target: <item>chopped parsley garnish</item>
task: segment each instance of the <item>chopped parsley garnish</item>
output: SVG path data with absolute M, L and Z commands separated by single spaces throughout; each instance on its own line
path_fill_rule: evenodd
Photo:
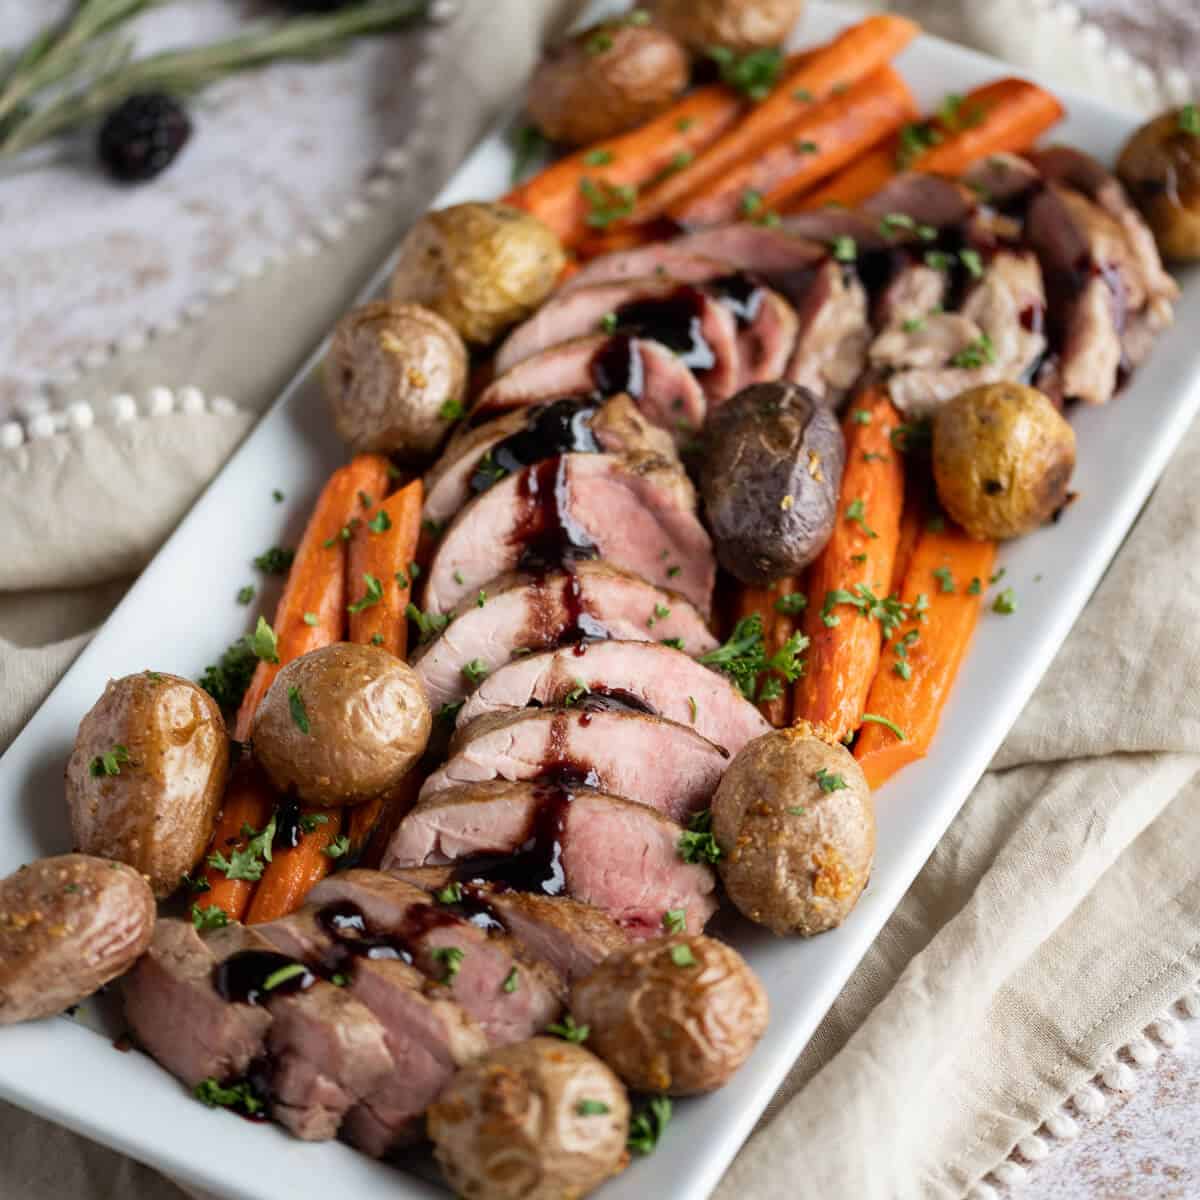
M 351 848 L 350 839 L 348 835 L 343 834 L 334 839 L 330 844 L 323 849 L 323 853 L 328 857 L 335 860 L 343 857 L 348 854 Z
M 662 920 L 662 927 L 669 934 L 678 934 L 686 931 L 686 909 L 671 909 L 664 912 Z
M 476 602 L 476 606 L 480 608 L 484 607 L 487 603 L 488 595 L 487 591 L 481 589 L 478 593 Z
M 966 590 L 968 595 L 979 595 L 982 591 L 982 580 L 978 577 L 973 577 L 970 582 Z
M 511 175 L 512 182 L 517 183 L 540 160 L 546 156 L 550 143 L 536 127 L 526 124 L 515 129 L 510 138 L 514 153 Z
M 274 489 L 272 492 L 272 497 L 276 503 L 281 503 L 285 498 L 284 493 L 278 489 Z
M 797 153 L 804 155 L 809 154 L 815 154 L 819 152 L 819 147 L 816 142 L 809 140 L 801 140 L 794 145 Z
M 1011 587 L 1003 590 L 996 596 L 992 607 L 995 612 L 1002 615 L 1009 615 L 1015 612 L 1016 608 L 1015 593 Z
M 1183 106 L 1179 111 L 1177 120 L 1179 131 L 1195 136 L 1200 135 L 1200 110 L 1195 103 L 1190 103 Z
M 461 883 L 453 881 L 442 888 L 434 891 L 433 896 L 438 903 L 448 905 L 460 903 L 463 898 L 463 891 Z
M 893 672 L 903 680 L 908 682 L 911 678 L 912 672 L 911 666 L 906 660 L 898 660 L 893 665 Z
M 687 697 L 691 720 L 694 724 L 698 715 L 698 706 L 694 697 L 690 695 Z
M 777 81 L 784 61 L 782 51 L 777 47 L 760 48 L 740 56 L 726 46 L 709 46 L 705 52 L 718 66 L 721 80 L 757 103 L 766 98 Z
M 511 994 L 517 991 L 519 987 L 519 973 L 517 967 L 513 966 L 509 971 L 502 985 L 502 991 L 507 994 Z
M 276 819 L 274 815 L 261 831 L 256 832 L 244 825 L 241 835 L 248 839 L 244 847 L 234 847 L 228 857 L 220 850 L 208 856 L 207 862 L 213 869 L 223 872 L 227 879 L 257 882 L 262 876 L 265 864 L 272 861 L 272 847 L 276 829 Z
M 583 161 L 590 166 L 601 166 L 610 164 L 613 160 L 613 155 L 611 151 L 601 147 L 599 147 L 585 153 Z
M 246 585 L 239 589 L 236 595 L 237 602 L 241 605 L 249 605 L 253 600 L 256 594 L 256 590 L 253 585 Z
M 585 222 L 590 228 L 605 228 L 615 222 L 628 217 L 633 213 L 637 198 L 637 188 L 632 185 L 616 185 L 584 177 L 580 183 L 580 190 L 588 206 Z
M 822 767 L 817 770 L 815 774 L 816 781 L 823 792 L 830 793 L 846 789 L 847 785 L 845 779 L 840 775 L 832 773 L 826 768 Z
M 449 421 L 458 421 L 464 414 L 465 410 L 461 401 L 455 398 L 449 398 L 441 404 L 438 410 L 438 415 L 442 420 Z
M 572 1015 L 568 1012 L 561 1022 L 548 1025 L 547 1032 L 561 1038 L 566 1041 L 578 1044 L 582 1043 L 587 1039 L 591 1028 L 587 1025 L 577 1025 Z
M 449 614 L 425 613 L 418 609 L 411 601 L 406 607 L 406 616 L 417 625 L 421 641 L 426 642 L 433 639 L 445 629 L 450 622 Z
M 267 976 L 262 985 L 262 991 L 268 992 L 276 989 L 291 980 L 308 974 L 307 968 L 299 962 L 294 962 L 281 967 Z
M 563 700 L 564 706 L 570 707 L 576 704 L 585 696 L 589 694 L 590 690 L 588 686 L 583 680 L 577 678 L 573 680 L 573 687 L 564 695 Z
M 197 904 L 193 904 L 191 910 L 191 918 L 196 931 L 203 932 L 223 928 L 229 924 L 229 917 L 217 904 L 202 908 Z
M 469 661 L 462 668 L 462 673 L 472 685 L 478 685 L 489 673 L 488 666 L 480 659 L 476 658 Z
M 759 212 L 763 205 L 763 196 L 761 192 L 753 189 L 747 189 L 742 195 L 739 207 L 741 215 L 749 217 Z
M 959 251 L 959 258 L 963 265 L 971 276 L 976 279 L 980 278 L 983 274 L 983 264 L 979 252 L 973 249 L 968 248 Z
M 677 637 L 661 639 L 660 644 L 676 650 L 683 651 L 684 647 L 683 639 Z
M 462 587 L 465 584 L 465 580 L 460 570 L 456 569 L 453 573 L 452 577 L 455 583 Z
M 305 833 L 313 833 L 318 827 L 327 823 L 329 818 L 326 814 L 318 813 L 305 813 L 300 816 L 300 824 L 301 830 Z
M 359 518 L 355 517 L 348 523 L 340 528 L 336 534 L 325 540 L 322 544 L 322 548 L 331 548 L 336 545 L 338 541 L 349 542 L 354 530 L 361 522 Z
M 803 88 L 797 88 L 791 94 L 792 98 L 803 103 L 811 103 L 814 99 L 814 95 L 810 90 Z
M 261 614 L 258 618 L 254 632 L 249 636 L 248 643 L 250 650 L 257 659 L 270 663 L 278 663 L 277 635 Z
M 631 1121 L 627 1146 L 632 1153 L 644 1156 L 653 1153 L 666 1130 L 672 1115 L 672 1102 L 667 1096 L 658 1096 L 650 1099 L 645 1109 L 635 1113 Z
M 262 554 L 253 559 L 253 565 L 260 570 L 269 575 L 282 575 L 288 571 L 294 559 L 294 551 L 276 546 L 270 548 Z
M 584 46 L 586 53 L 592 56 L 596 56 L 604 53 L 611 49 L 613 45 L 612 35 L 604 31 L 600 31 L 593 34 L 585 41 Z
M 906 170 L 927 150 L 941 143 L 943 136 L 936 128 L 925 122 L 913 122 L 902 127 L 899 136 L 899 145 L 896 157 L 897 168 L 902 171 Z
M 850 414 L 853 422 L 860 425 L 870 425 L 872 420 L 872 415 L 870 411 L 866 409 L 853 409 Z
M 305 612 L 302 619 L 305 624 L 311 627 L 317 626 L 319 622 L 319 616 L 314 612 Z
M 903 453 L 908 453 L 930 444 L 932 439 L 932 423 L 927 420 L 917 422 L 904 422 L 892 429 L 889 434 L 889 439 L 893 447 Z
M 675 121 L 675 129 L 679 132 L 686 132 L 692 128 L 695 123 L 695 118 L 690 116 L 682 116 Z
M 999 581 L 1007 574 L 1007 567 L 1000 567 L 997 571 L 990 576 L 988 581 L 989 585 Z
M 777 613 L 784 615 L 798 615 L 807 609 L 808 600 L 807 595 L 799 591 L 779 596 L 774 602 L 774 608 Z
M 786 810 L 790 815 L 801 816 L 806 814 L 806 808 L 802 806 L 790 806 Z
M 681 573 L 682 569 L 680 565 L 669 565 L 666 571 L 667 578 L 675 578 Z
M 845 511 L 844 516 L 847 521 L 858 525 L 866 537 L 874 539 L 880 535 L 868 525 L 864 501 L 861 497 L 853 499 Z
M 254 1092 L 250 1083 L 244 1081 L 235 1083 L 227 1087 L 223 1086 L 212 1076 L 201 1081 L 194 1090 L 194 1096 L 208 1107 L 222 1107 L 241 1111 L 250 1116 L 254 1116 L 263 1111 L 264 1103 Z
M 616 332 L 619 324 L 619 318 L 615 312 L 608 312 L 600 319 L 599 326 L 601 331 L 610 334 Z
M 607 1115 L 611 1110 L 609 1105 L 602 1101 L 587 1098 L 583 1098 L 576 1104 L 576 1111 L 579 1116 Z
M 871 723 L 883 726 L 889 730 L 901 741 L 905 741 L 906 737 L 903 731 L 894 723 L 886 717 L 868 713 L 864 713 L 862 717 L 863 723 Z
M 953 257 L 947 252 L 939 250 L 928 250 L 923 257 L 925 265 L 936 271 L 947 272 L 952 268 L 954 261 Z
M 293 685 L 288 688 L 287 694 L 291 718 L 293 723 L 302 734 L 308 735 L 310 731 L 310 724 L 305 705 L 298 688 Z
M 464 701 L 460 701 L 453 703 L 445 703 L 441 705 L 435 715 L 435 719 L 447 722 L 454 722 L 459 712 L 463 706 Z
M 834 259 L 840 262 L 847 263 L 854 262 L 857 258 L 857 244 L 854 238 L 847 235 L 835 237 L 831 244 L 831 249 Z
M 766 671 L 775 671 L 790 683 L 798 678 L 804 669 L 798 655 L 808 646 L 808 638 L 800 633 L 793 634 L 769 659 L 765 656 L 762 617 L 758 614 L 752 614 L 738 622 L 729 638 L 724 644 L 700 657 L 698 661 L 729 676 L 748 699 L 755 699 L 759 676 Z
M 130 758 L 127 748 L 121 744 L 114 744 L 112 748 L 94 757 L 89 764 L 89 772 L 92 777 L 111 777 L 119 775 L 121 766 L 130 762 Z
M 382 646 L 384 643 L 384 637 L 382 633 L 378 632 L 372 634 L 370 640 L 370 644 L 374 646 Z
M 881 599 L 867 584 L 859 583 L 850 591 L 843 589 L 835 589 L 827 592 L 822 605 L 821 616 L 826 627 L 834 627 L 840 624 L 840 617 L 832 611 L 837 606 L 848 605 L 856 609 L 864 618 L 878 620 L 884 638 L 889 638 L 910 615 L 910 609 L 894 594 Z
M 901 230 L 910 231 L 915 230 L 916 222 L 911 215 L 901 212 L 894 212 L 883 215 L 878 226 L 883 236 L 890 236 L 894 233 Z
M 994 346 L 990 337 L 986 332 L 982 332 L 980 337 L 955 355 L 950 360 L 950 365 L 965 368 L 975 368 L 995 363 L 995 353 Z
M 677 967 L 687 967 L 696 965 L 696 959 L 690 947 L 686 944 L 682 943 L 671 946 L 670 951 L 670 956 L 673 964 Z
M 926 327 L 926 322 L 925 318 L 919 317 L 913 317 L 903 321 L 901 327 L 903 332 L 908 333 L 914 333 L 923 331 Z
M 932 574 L 939 584 L 939 591 L 945 594 L 952 594 L 955 590 L 955 582 L 950 568 L 946 566 L 942 566 L 933 570 Z
M 380 580 L 368 572 L 364 572 L 363 577 L 365 588 L 363 596 L 357 601 L 347 605 L 347 611 L 351 613 L 358 613 L 380 602 L 383 596 L 382 585 Z
M 386 510 L 380 509 L 372 519 L 367 524 L 368 529 L 374 533 L 382 533 L 392 528 L 392 523 L 389 515 Z
M 862 552 L 851 556 L 851 560 L 850 561 L 858 565 L 864 564 L 867 560 L 868 556 L 866 552 Z
M 369 509 L 373 502 L 373 498 L 367 493 L 360 489 L 357 493 L 357 498 L 362 509 Z
M 712 809 L 705 809 L 692 815 L 689 820 L 687 830 L 682 832 L 677 844 L 677 848 L 680 858 L 689 863 L 707 862 L 714 865 L 722 856 L 722 852 L 711 831 Z
M 666 169 L 666 173 L 676 173 L 684 169 L 694 161 L 694 154 L 690 151 L 678 151 L 670 161 Z
M 985 118 L 986 110 L 978 104 L 964 109 L 965 98 L 961 94 L 949 93 L 943 100 L 937 111 L 937 117 L 948 130 L 955 132 L 979 125 Z

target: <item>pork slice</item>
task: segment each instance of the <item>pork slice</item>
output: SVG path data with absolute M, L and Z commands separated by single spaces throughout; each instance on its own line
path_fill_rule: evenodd
M 588 261 L 558 289 L 557 295 L 562 296 L 586 287 L 645 279 L 671 279 L 678 283 L 700 283 L 737 269 L 737 263 L 716 257 L 699 254 L 676 242 L 658 242 L 647 245 L 602 255 Z
M 668 244 L 676 253 L 697 254 L 729 263 L 732 270 L 750 272 L 763 279 L 793 303 L 798 302 L 808 289 L 812 273 L 829 254 L 826 245 L 798 237 L 783 230 L 747 222 L 738 222 L 713 227 L 683 236 Z
M 495 713 L 509 713 L 532 706 L 553 707 L 582 699 L 580 689 L 603 700 L 607 696 L 633 700 L 648 711 L 694 729 L 699 734 L 735 755 L 746 742 L 770 730 L 770 725 L 760 713 L 725 676 L 706 667 L 674 648 L 647 641 L 607 640 L 520 657 L 486 677 L 466 701 L 456 720 L 462 730 L 478 717 Z
M 966 221 L 976 207 L 977 200 L 973 192 L 961 183 L 938 176 L 917 172 L 905 172 L 894 177 L 876 194 L 863 202 L 859 210 L 861 214 L 877 221 L 891 214 L 903 214 L 917 224 L 939 229 L 959 225 Z M 897 234 L 905 232 L 889 225 L 885 235 L 888 242 L 898 241 Z
M 208 1078 L 224 1081 L 244 1076 L 252 1062 L 262 1057 L 272 1018 L 267 1008 L 227 1002 L 213 987 L 213 969 L 223 957 L 261 944 L 257 936 L 238 925 L 224 941 L 220 958 L 188 921 L 166 918 L 158 920 L 150 948 L 120 983 L 126 1019 L 139 1044 L 161 1065 L 191 1088 Z
M 445 631 L 416 653 L 412 662 L 424 685 L 434 710 L 463 701 L 470 686 L 463 669 L 471 662 L 489 673 L 522 654 L 568 644 L 579 645 L 586 639 L 677 640 L 688 654 L 703 655 L 717 646 L 701 614 L 681 595 L 652 585 L 603 561 L 580 561 L 570 569 L 535 575 L 516 574 L 490 583 L 481 596 L 468 597 L 458 607 Z
M 739 363 L 738 390 L 762 382 L 770 382 L 783 377 L 794 350 L 798 331 L 798 319 L 795 311 L 781 294 L 762 286 L 751 289 L 745 302 L 734 308 L 738 331 Z
M 978 323 L 961 313 L 936 313 L 920 319 L 920 324 L 893 324 L 884 329 L 871 344 L 869 355 L 872 365 L 896 372 L 906 372 L 914 369 L 928 371 L 945 368 L 952 358 L 980 339 L 981 331 Z
M 904 264 L 895 272 L 880 293 L 876 305 L 876 321 L 881 328 L 924 320 L 943 306 L 948 291 L 948 278 L 946 273 L 918 261 L 911 261 Z
M 794 350 L 787 369 L 787 379 L 808 389 L 827 404 L 837 404 L 864 370 L 871 337 L 866 290 L 857 277 L 832 259 L 828 259 L 819 269 L 806 297 L 798 310 L 798 331 Z
M 456 738 L 450 759 L 429 777 L 420 793 L 422 799 L 453 786 L 495 779 L 526 781 L 540 779 L 566 766 L 576 781 L 614 795 L 645 804 L 680 822 L 708 804 L 727 763 L 727 752 L 682 725 L 647 715 L 615 711 L 590 713 L 570 710 L 525 710 L 512 715 L 481 718 Z
M 583 449 L 588 441 L 594 441 L 595 452 L 635 455 L 655 455 L 671 462 L 676 458 L 673 439 L 666 431 L 650 423 L 629 396 L 620 394 L 607 398 L 568 398 L 508 411 L 454 439 L 426 476 L 423 517 L 439 526 L 446 525 L 474 494 L 473 481 L 478 472 L 482 480 L 494 482 L 523 462 L 530 463 L 566 451 Z
M 380 872 L 354 869 L 327 878 L 310 892 L 309 902 L 318 909 L 330 904 L 352 904 L 362 913 L 368 934 L 393 938 L 405 948 L 414 965 L 422 974 L 444 989 L 446 998 L 455 1001 L 478 1023 L 492 1045 L 524 1040 L 544 1028 L 561 1012 L 560 981 L 550 969 L 523 954 L 512 938 L 488 933 L 444 906 L 434 904 L 420 888 Z M 510 986 L 514 971 L 522 983 L 518 988 Z
M 825 258 L 829 258 L 829 248 L 842 239 L 852 239 L 858 254 L 886 249 L 909 240 L 909 232 L 902 229 L 885 228 L 878 217 L 858 210 L 838 207 L 821 209 L 794 214 L 783 218 L 781 229 L 788 235 L 825 247 Z
M 495 370 L 501 374 L 547 348 L 596 332 L 610 318 L 619 332 L 652 338 L 668 346 L 695 375 L 709 402 L 720 401 L 736 391 L 738 366 L 735 323 L 729 312 L 703 291 L 690 284 L 653 278 L 590 286 L 552 297 L 537 313 L 509 334 L 496 353 Z
M 1096 405 L 1107 403 L 1116 390 L 1123 353 L 1123 343 L 1117 328 L 1117 316 L 1112 288 L 1101 278 L 1096 277 L 1088 280 L 1065 314 L 1061 345 L 1058 354 L 1047 360 L 1038 375 L 1037 385 L 1060 406 L 1070 400 Z
M 1043 356 L 1047 343 L 1044 328 L 1047 301 L 1040 266 L 1035 255 L 1026 249 L 1001 249 L 992 254 L 981 278 L 971 288 L 962 307 L 962 314 L 976 323 L 989 340 L 995 358 L 1006 366 L 1006 377 L 1016 379 L 1024 377 Z
M 594 393 L 602 395 L 629 394 L 651 422 L 684 441 L 703 425 L 707 407 L 706 397 L 694 374 L 669 348 L 648 338 L 633 338 L 623 334 L 579 337 L 527 358 L 494 380 L 480 396 L 470 412 L 472 422 L 506 410 L 567 396 Z
M 1012 153 L 995 153 L 975 162 L 960 176 L 960 182 L 977 194 L 985 204 L 1005 205 L 1032 191 L 1041 180 L 1041 173 L 1028 159 Z
M 652 456 L 636 458 L 594 454 L 566 454 L 537 464 L 503 480 L 470 502 L 441 537 L 427 573 L 425 609 L 444 613 L 497 578 L 521 567 L 551 567 L 580 558 L 601 558 L 661 586 L 672 586 L 707 614 L 716 572 L 710 538 L 695 514 L 694 490 L 678 463 Z

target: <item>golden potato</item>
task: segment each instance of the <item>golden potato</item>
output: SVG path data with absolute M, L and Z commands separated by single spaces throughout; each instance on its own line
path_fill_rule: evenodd
M 1194 105 L 1163 113 L 1138 129 L 1123 149 L 1118 162 L 1118 174 L 1142 212 L 1164 257 L 1180 261 L 1200 260 L 1200 115 Z
M 805 0 L 657 0 L 653 11 L 657 22 L 696 52 L 701 53 L 714 46 L 721 46 L 740 53 L 776 46 L 785 41 L 805 10 Z

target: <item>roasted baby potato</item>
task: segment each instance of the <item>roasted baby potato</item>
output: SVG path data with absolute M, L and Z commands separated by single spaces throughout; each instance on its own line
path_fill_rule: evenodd
M 657 115 L 680 95 L 689 81 L 690 65 L 686 51 L 673 36 L 648 24 L 647 14 L 637 9 L 629 16 L 589 28 L 569 39 L 542 61 L 531 79 L 527 105 L 532 122 L 549 140 L 573 146 L 597 142 L 628 130 Z
M 426 214 L 403 238 L 389 293 L 394 301 L 421 304 L 443 317 L 472 345 L 488 345 L 512 325 L 526 318 L 553 291 L 566 260 L 556 235 L 537 219 L 513 207 L 495 203 L 466 203 Z
M 149 885 L 138 871 L 119 862 L 77 854 L 37 860 L 0 881 L 0 1026 L 50 1016 L 76 1004 L 131 967 L 151 943 L 155 922 L 155 901 Z
M 98 703 L 83 717 L 66 770 L 65 786 L 75 850 L 128 863 L 146 876 L 159 899 L 175 891 L 183 875 L 197 865 L 208 843 L 221 802 L 229 765 L 229 743 L 222 715 L 211 697 L 191 681 L 172 675 L 149 671 L 110 681 Z
M 570 1007 L 576 1022 L 589 1028 L 589 1045 L 612 1067 L 625 1083 L 635 1090 L 685 1095 L 713 1090 L 725 1084 L 746 1059 L 768 1025 L 768 1000 L 759 980 L 742 957 L 729 945 L 704 935 L 678 935 L 639 942 L 617 950 L 572 987 Z
M 381 301 L 352 310 L 336 325 L 324 367 L 324 389 L 338 434 L 353 452 L 382 452 L 415 464 L 434 457 L 462 409 L 468 369 L 467 349 L 454 327 L 435 313 L 418 305 Z
M 852 910 L 868 880 L 875 850 L 875 817 L 871 792 L 859 765 L 844 747 L 818 738 L 801 725 L 768 733 L 745 745 L 721 780 L 712 804 L 712 831 L 722 854 L 717 866 L 729 897 L 745 916 L 779 934 L 814 935 L 838 926 Z
M 407 664 L 380 647 L 338 642 L 302 656 L 285 665 L 273 681 L 256 714 L 251 732 L 255 754 L 276 787 L 282 793 L 293 792 L 310 805 L 331 807 L 365 802 L 384 794 L 400 781 L 424 751 L 431 729 L 430 709 L 420 679 Z
M 459 1072 L 427 1112 L 427 1123 L 436 1158 L 457 1194 L 487 1200 L 559 1200 L 586 1195 L 624 1167 L 631 1106 L 619 1080 L 601 1060 L 579 1045 L 545 1036 L 497 1048 Z
M 1159 115 L 1136 131 L 1124 148 L 1118 162 L 1118 174 L 1142 212 L 1164 257 L 1180 261 L 1200 260 L 1200 118 L 1194 105 Z
M 1075 432 L 1045 395 L 1032 387 L 1001 381 L 965 391 L 938 410 L 934 420 L 932 445 L 933 467 L 938 496 L 947 513 L 975 539 L 1008 539 L 1030 532 L 1046 522 L 1066 501 L 1075 462 Z
M 712 47 L 724 47 L 740 53 L 777 46 L 784 42 L 804 12 L 806 0 L 656 0 L 653 11 L 658 23 L 698 54 Z
M 744 583 L 760 586 L 803 569 L 822 551 L 834 527 L 845 454 L 844 438 L 834 415 L 805 389 L 782 381 L 749 386 L 711 413 L 705 428 L 705 456 L 699 480 L 719 563 Z

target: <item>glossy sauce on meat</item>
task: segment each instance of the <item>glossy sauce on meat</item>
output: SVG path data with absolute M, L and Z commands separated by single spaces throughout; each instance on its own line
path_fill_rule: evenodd
M 527 571 L 547 571 L 576 561 L 599 557 L 598 548 L 569 512 L 566 473 L 566 457 L 552 457 L 525 469 L 518 482 L 520 510 L 512 541 L 522 547 L 517 568 Z
M 703 333 L 702 325 L 706 296 L 699 288 L 684 285 L 665 297 L 631 301 L 617 308 L 614 313 L 616 330 L 657 341 L 671 349 L 685 366 L 700 374 L 716 365 L 715 353 Z
M 596 351 L 591 363 L 591 375 L 597 391 L 601 396 L 610 396 L 624 393 L 637 400 L 643 397 L 645 389 L 645 368 L 640 349 L 635 338 L 627 334 L 621 334 L 610 338 Z
M 289 795 L 280 803 L 275 812 L 276 829 L 272 842 L 273 849 L 293 849 L 299 846 L 303 838 L 303 830 L 301 824 L 301 810 L 298 798 Z
M 567 397 L 547 404 L 528 408 L 525 428 L 496 443 L 476 467 L 469 484 L 472 494 L 479 494 L 487 490 L 506 475 L 514 474 L 541 461 L 567 453 L 600 453 L 601 448 L 592 431 L 590 422 L 600 407 L 599 399 L 586 397 Z
M 740 330 L 746 328 L 757 319 L 766 297 L 766 289 L 755 279 L 745 272 L 737 272 L 712 280 L 705 284 L 705 288 L 728 309 L 735 319 Z
M 218 993 L 227 1001 L 255 1005 L 263 1003 L 268 997 L 290 994 L 309 989 L 318 978 L 295 959 L 280 953 L 269 951 L 249 950 L 236 953 L 215 966 L 213 970 L 213 984 Z M 268 988 L 272 976 L 289 967 L 302 968 Z

